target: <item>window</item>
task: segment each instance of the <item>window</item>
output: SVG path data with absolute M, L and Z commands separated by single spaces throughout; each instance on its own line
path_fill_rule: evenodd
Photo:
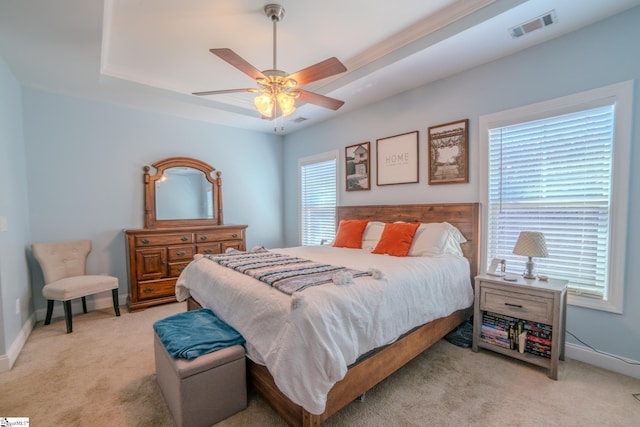
M 618 313 L 622 312 L 629 168 L 632 82 L 627 82 L 530 106 L 482 117 L 480 121 L 481 157 L 481 200 L 486 208 L 486 240 L 484 266 L 493 258 L 506 259 L 508 270 L 512 272 L 524 271 L 526 258 L 511 254 L 519 233 L 524 230 L 544 232 L 550 257 L 534 259 L 537 270 L 551 277 L 569 280 L 569 303 Z
M 318 245 L 325 241 L 332 241 L 335 235 L 335 219 L 337 200 L 337 152 L 330 152 L 307 158 L 301 160 L 299 169 L 300 173 L 300 227 L 301 245 Z

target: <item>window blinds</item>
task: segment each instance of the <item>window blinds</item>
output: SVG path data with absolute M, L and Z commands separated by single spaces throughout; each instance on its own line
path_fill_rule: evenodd
M 488 260 L 495 258 L 507 259 L 508 271 L 522 272 L 527 258 L 511 254 L 520 231 L 526 230 L 544 232 L 550 257 L 534 259 L 537 272 L 550 276 L 569 280 L 570 291 L 606 299 L 609 244 L 614 107 L 610 105 L 579 112 L 496 128 L 489 130 Z
M 328 160 L 301 165 L 301 245 L 320 245 L 323 240 L 332 241 L 335 235 L 335 216 L 337 200 L 337 163 L 335 158 Z

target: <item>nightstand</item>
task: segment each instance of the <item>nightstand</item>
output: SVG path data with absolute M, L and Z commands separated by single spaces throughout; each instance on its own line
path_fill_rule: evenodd
M 523 361 L 547 368 L 549 377 L 557 381 L 558 360 L 564 360 L 566 316 L 567 281 L 552 279 L 546 281 L 526 279 L 509 273 L 506 277 L 515 278 L 515 281 L 508 281 L 501 277 L 482 274 L 475 277 L 475 295 L 472 350 L 477 353 L 480 348 L 488 349 Z M 522 333 L 526 333 L 526 340 L 521 342 Z

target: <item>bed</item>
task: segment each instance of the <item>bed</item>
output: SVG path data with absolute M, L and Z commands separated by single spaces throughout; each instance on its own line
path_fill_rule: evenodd
M 285 256 L 307 255 L 315 260 L 325 262 L 337 253 L 347 266 L 371 275 L 353 279 L 350 286 L 319 285 L 291 295 L 286 295 L 242 274 L 208 260 L 198 259 L 185 270 L 178 281 L 176 293 L 179 300 L 187 299 L 189 309 L 210 308 L 247 338 L 249 377 L 252 385 L 288 424 L 296 426 L 316 426 L 394 372 L 444 336 L 470 316 L 472 311 L 471 278 L 478 272 L 479 206 L 476 202 L 457 204 L 350 206 L 337 207 L 337 221 L 364 219 L 386 223 L 406 222 L 435 223 L 446 222 L 456 227 L 467 241 L 460 245 L 463 256 L 444 255 L 416 260 L 419 268 L 434 269 L 438 263 L 454 274 L 456 279 L 436 275 L 440 281 L 451 280 L 452 284 L 437 291 L 427 291 L 411 284 L 408 276 L 398 276 L 406 279 L 408 291 L 413 297 L 410 309 L 404 306 L 394 312 L 387 313 L 379 307 L 400 307 L 402 297 L 391 292 L 385 282 L 395 280 L 396 272 L 387 265 L 393 257 L 378 254 L 377 266 L 385 273 L 377 276 L 378 268 L 367 269 L 370 255 L 365 250 L 322 247 L 273 250 Z M 421 292 L 435 292 L 440 294 L 456 287 L 462 287 L 459 299 L 445 296 L 441 304 L 430 294 L 437 306 L 444 306 L 444 299 L 451 300 L 454 308 L 443 308 L 433 320 L 433 310 L 420 307 L 430 305 Z M 385 303 L 376 305 L 365 301 L 360 305 L 343 302 L 362 299 L 377 292 Z M 349 328 L 344 338 L 336 327 L 336 323 L 355 325 L 356 332 Z M 215 276 L 215 282 L 230 282 L 210 288 L 205 282 Z M 270 325 L 261 331 L 254 330 L 257 321 L 259 325 Z M 290 344 L 289 335 L 304 342 Z M 283 371 L 292 371 L 291 379 L 283 377 Z M 413 275 L 420 276 L 423 270 L 415 270 L 412 263 Z M 241 314 L 242 306 L 252 314 Z M 376 306 L 370 310 L 363 307 Z

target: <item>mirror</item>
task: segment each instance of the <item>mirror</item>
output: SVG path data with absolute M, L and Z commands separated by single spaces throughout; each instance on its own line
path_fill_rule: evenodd
M 156 219 L 161 220 L 192 219 L 213 219 L 213 211 L 211 193 L 211 187 L 203 172 L 196 169 L 185 167 L 174 167 L 166 169 L 160 179 L 155 182 L 156 202 Z
M 181 226 L 212 225 L 222 225 L 221 180 L 221 172 L 217 171 L 214 178 L 212 174 L 216 169 L 200 160 L 183 157 L 175 157 L 162 160 L 151 165 L 157 170 L 153 177 L 149 173 L 151 169 L 148 165 L 144 167 L 145 199 L 145 228 L 155 228 Z

